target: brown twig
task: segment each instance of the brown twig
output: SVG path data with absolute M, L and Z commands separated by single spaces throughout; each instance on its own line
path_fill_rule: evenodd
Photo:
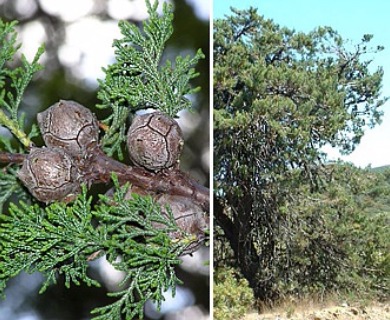
M 99 147 L 91 153 L 91 157 L 83 161 L 83 165 L 81 165 L 81 172 L 83 172 L 85 181 L 89 184 L 99 183 L 100 182 L 105 183 L 111 180 L 111 173 L 116 173 L 120 183 L 130 182 L 132 185 L 137 186 L 149 192 L 171 194 L 190 198 L 195 202 L 201 206 L 204 211 L 209 212 L 210 200 L 209 193 L 209 189 L 201 185 L 189 176 L 178 169 L 168 169 L 155 173 L 140 167 L 136 167 L 128 166 L 107 156 Z
M 11 153 L 5 152 L 0 151 L 0 163 L 15 163 L 19 164 L 23 162 L 26 157 L 26 154 Z
M 168 169 L 155 173 L 140 167 L 136 167 L 128 166 L 107 156 L 98 146 L 91 152 L 88 158 L 78 159 L 79 169 L 83 181 L 90 185 L 100 183 L 106 183 L 110 181 L 112 173 L 116 173 L 121 184 L 128 182 L 149 192 L 160 194 L 168 194 L 187 197 L 202 207 L 205 212 L 209 212 L 210 200 L 209 193 L 209 189 L 201 185 L 185 173 L 178 169 Z M 21 164 L 27 156 L 26 154 L 0 152 L 0 163 L 10 163 Z

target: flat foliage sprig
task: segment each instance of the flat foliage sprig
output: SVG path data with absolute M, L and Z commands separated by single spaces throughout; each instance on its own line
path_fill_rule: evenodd
M 178 257 L 190 240 L 185 237 L 180 241 L 171 240 L 169 233 L 179 231 L 172 215 L 165 217 L 161 214 L 160 207 L 149 197 L 144 197 L 133 194 L 131 201 L 125 200 L 126 188 L 121 188 L 112 199 L 106 196 L 101 196 L 102 205 L 97 210 L 95 214 L 102 223 L 101 227 L 105 229 L 104 234 L 109 235 L 108 240 L 107 259 L 116 269 L 127 273 L 121 284 L 127 284 L 126 289 L 110 294 L 110 296 L 119 298 L 115 303 L 96 309 L 92 312 L 100 315 L 95 319 L 120 319 L 121 314 L 124 314 L 126 319 L 131 319 L 138 314 L 142 316 L 144 303 L 150 299 L 157 302 L 159 307 L 164 299 L 163 293 L 171 287 L 175 293 L 176 284 L 180 283 L 175 273 L 174 268 L 181 263 Z M 156 232 L 156 224 L 165 227 Z M 114 201 L 117 205 L 113 206 Z
M 28 273 L 41 272 L 45 279 L 40 292 L 44 292 L 49 285 L 56 283 L 59 275 L 64 275 L 66 287 L 83 283 L 89 286 L 101 286 L 98 282 L 87 275 L 89 261 L 106 254 L 109 262 L 118 270 L 125 272 L 125 277 L 121 284 L 122 290 L 109 295 L 119 299 L 112 304 L 96 309 L 92 312 L 98 314 L 95 319 L 120 319 L 124 313 L 129 320 L 139 314 L 142 318 L 144 302 L 149 299 L 156 301 L 159 306 L 164 299 L 163 294 L 168 288 L 174 288 L 180 282 L 174 271 L 174 267 L 180 264 L 179 255 L 189 243 L 188 236 L 183 234 L 179 241 L 169 237 L 170 232 L 180 232 L 171 215 L 165 216 L 161 214 L 160 207 L 149 197 L 134 196 L 131 200 L 125 200 L 127 186 L 120 188 L 116 182 L 117 190 L 113 197 L 101 196 L 101 202 L 92 209 L 91 205 L 92 197 L 87 196 L 86 188 L 72 205 L 56 202 L 44 208 L 37 205 L 31 206 L 21 203 L 20 207 L 11 203 L 10 214 L 0 214 L 0 243 L 2 263 L 0 265 L 0 289 L 4 290 L 6 281 L 23 271 Z M 97 228 L 93 225 L 92 219 L 98 222 Z M 113 205 L 114 201 L 118 206 Z
M 43 68 L 38 62 L 40 57 L 44 51 L 44 45 L 39 48 L 32 62 L 28 62 L 24 55 L 21 56 L 21 66 L 12 69 L 6 64 L 12 61 L 20 46 L 16 43 L 17 37 L 15 29 L 16 22 L 6 22 L 0 21 L 0 110 L 0 124 L 8 128 L 11 132 L 20 142 L 26 148 L 30 147 L 31 141 L 31 137 L 35 136 L 38 129 L 34 126 L 30 133 L 26 134 L 24 130 L 24 116 L 19 114 L 19 107 L 23 97 L 26 88 L 31 81 L 35 73 Z M 0 137 L 0 142 L 4 139 Z
M 146 0 L 149 15 L 149 19 L 143 23 L 142 29 L 126 21 L 120 21 L 119 26 L 123 37 L 112 44 L 115 48 L 116 62 L 104 69 L 106 76 L 104 81 L 99 81 L 100 89 L 97 95 L 102 102 L 99 106 L 104 109 L 111 109 L 111 116 L 104 121 L 108 128 L 102 141 L 102 145 L 106 153 L 110 155 L 117 152 L 121 159 L 120 144 L 125 140 L 124 129 L 129 112 L 133 113 L 137 110 L 151 108 L 159 110 L 172 117 L 176 116 L 178 112 L 191 107 L 191 102 L 185 96 L 197 92 L 200 88 L 192 88 L 188 82 L 199 75 L 193 67 L 204 56 L 200 49 L 193 57 L 188 56 L 184 57 L 178 56 L 174 62 L 167 59 L 164 62 L 164 51 L 166 44 L 173 32 L 172 23 L 173 18 L 172 6 L 166 3 L 163 4 L 163 12 L 161 16 L 157 12 L 158 1 L 152 5 Z
M 35 55 L 32 62 L 28 62 L 24 55 L 21 56 L 21 62 L 19 66 L 13 67 L 15 63 L 14 58 L 18 51 L 20 46 L 17 42 L 16 22 L 4 22 L 0 20 L 0 127 L 4 127 L 8 129 L 20 144 L 17 150 L 11 143 L 10 138 L 4 135 L 0 135 L 0 151 L 14 152 L 28 149 L 31 145 L 31 140 L 38 132 L 36 125 L 33 125 L 31 130 L 27 133 L 25 127 L 24 114 L 18 111 L 25 91 L 33 76 L 43 67 L 37 62 L 44 51 L 44 46 L 40 47 Z M 0 213 L 5 202 L 13 195 L 21 199 L 27 200 L 26 190 L 22 188 L 16 176 L 16 169 L 12 166 L 8 166 L 0 171 Z
M 4 211 L 3 210 L 4 203 L 12 196 L 20 200 L 28 201 L 29 198 L 25 189 L 21 187 L 20 182 L 16 175 L 14 168 L 9 167 L 6 171 L 0 169 L 0 212 Z

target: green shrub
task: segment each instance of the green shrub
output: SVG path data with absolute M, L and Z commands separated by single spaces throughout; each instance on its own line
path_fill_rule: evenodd
M 254 298 L 252 289 L 249 286 L 247 280 L 242 277 L 238 272 L 230 268 L 222 268 L 216 270 L 214 276 L 214 288 L 213 292 L 214 296 L 214 320 L 239 319 L 250 310 L 254 303 Z

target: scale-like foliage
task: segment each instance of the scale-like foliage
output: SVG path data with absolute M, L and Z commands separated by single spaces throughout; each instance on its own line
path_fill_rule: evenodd
M 112 304 L 97 309 L 93 312 L 101 315 L 95 319 L 120 319 L 121 314 L 126 314 L 126 320 L 138 315 L 142 316 L 144 303 L 149 299 L 156 301 L 160 306 L 165 291 L 169 288 L 174 288 L 179 282 L 173 268 L 181 263 L 178 257 L 192 240 L 190 235 L 183 234 L 180 241 L 174 240 L 169 236 L 170 232 L 181 233 L 171 214 L 167 217 L 161 214 L 160 207 L 149 197 L 134 196 L 132 200 L 125 200 L 127 186 L 120 188 L 116 183 L 117 191 L 112 197 L 102 196 L 99 204 L 94 207 L 91 206 L 92 197 L 87 196 L 85 187 L 76 201 L 70 205 L 63 203 L 54 203 L 44 209 L 38 205 L 32 206 L 22 203 L 18 206 L 11 203 L 9 213 L 0 215 L 0 241 L 2 262 L 0 266 L 0 288 L 5 288 L 5 281 L 23 271 L 29 273 L 40 271 L 46 278 L 40 292 L 44 292 L 49 285 L 56 283 L 59 275 L 64 275 L 66 288 L 83 282 L 88 285 L 101 286 L 87 275 L 88 262 L 106 254 L 108 260 L 117 270 L 124 271 L 126 275 L 120 286 L 125 288 L 110 295 L 119 299 Z M 98 226 L 94 227 L 93 218 L 98 222 Z M 154 224 L 159 223 L 159 228 Z
M 91 224 L 92 217 L 90 203 L 92 199 L 87 197 L 84 189 L 83 195 L 71 206 L 61 203 L 55 203 L 44 208 L 36 204 L 32 206 L 22 203 L 18 206 L 11 203 L 8 214 L 1 214 L 1 233 L 0 240 L 1 244 L 2 268 L 0 275 L 1 281 L 5 281 L 23 271 L 30 273 L 37 271 L 41 272 L 46 276 L 46 280 L 41 291 L 45 290 L 50 284 L 55 283 L 58 274 L 65 274 L 65 284 L 68 288 L 72 282 L 79 286 L 81 280 L 89 285 L 97 283 L 86 275 L 87 265 L 87 256 L 100 249 L 103 235 L 99 234 Z
M 107 154 L 111 155 L 117 152 L 121 159 L 120 145 L 125 139 L 124 134 L 125 122 L 129 113 L 142 109 L 152 108 L 163 112 L 172 117 L 176 116 L 179 111 L 191 107 L 191 102 L 186 95 L 197 92 L 200 88 L 191 88 L 188 81 L 199 75 L 192 66 L 197 64 L 198 60 L 204 58 L 203 53 L 199 50 L 194 57 L 188 56 L 184 57 L 178 56 L 174 62 L 168 59 L 164 60 L 164 48 L 173 31 L 172 24 L 173 16 L 171 8 L 166 2 L 163 6 L 163 13 L 160 17 L 157 11 L 157 2 L 152 6 L 147 0 L 148 12 L 151 18 L 144 22 L 142 30 L 130 23 L 125 21 L 120 22 L 119 25 L 123 38 L 114 41 L 115 52 L 117 61 L 105 69 L 106 77 L 104 81 L 99 81 L 100 87 L 98 96 L 102 102 L 98 107 L 111 110 L 111 116 L 103 122 L 109 127 L 102 141 L 102 145 Z
M 9 137 L 0 134 L 0 150 L 4 150 L 8 152 L 14 152 L 19 149 L 23 151 L 31 146 L 31 140 L 37 133 L 37 128 L 34 124 L 30 132 L 25 132 L 24 121 L 24 114 L 19 112 L 19 107 L 24 93 L 27 86 L 36 72 L 42 68 L 38 61 L 44 50 L 43 46 L 40 47 L 31 63 L 22 55 L 21 60 L 21 65 L 12 69 L 10 65 L 19 49 L 20 45 L 17 44 L 17 35 L 15 29 L 16 22 L 4 22 L 0 20 L 0 126 L 7 128 L 20 143 L 20 147 L 16 148 L 11 145 Z M 9 166 L 0 172 L 0 210 L 6 201 L 13 195 L 17 196 L 18 198 L 27 200 L 26 192 L 22 188 L 15 175 L 16 170 L 13 166 Z
M 168 219 L 161 214 L 160 207 L 149 197 L 141 197 L 134 194 L 132 200 L 125 200 L 126 189 L 123 189 L 112 197 L 101 196 L 102 205 L 98 206 L 95 215 L 102 224 L 97 228 L 104 228 L 104 233 L 108 236 L 107 259 L 118 270 L 123 271 L 127 274 L 121 284 L 129 283 L 126 289 L 110 295 L 120 298 L 111 305 L 97 309 L 93 312 L 101 315 L 96 319 L 116 319 L 117 315 L 124 313 L 127 320 L 138 314 L 143 314 L 143 304 L 149 299 L 156 301 L 159 306 L 163 298 L 163 294 L 169 287 L 174 288 L 179 281 L 175 274 L 174 269 L 180 262 L 178 256 L 187 244 L 188 238 L 173 244 L 168 233 L 179 231 L 171 214 Z M 156 232 L 156 224 L 161 224 L 165 226 L 160 232 Z M 114 201 L 118 205 L 112 205 Z
M 9 23 L 0 21 L 0 106 L 0 124 L 8 128 L 22 144 L 25 147 L 29 147 L 31 143 L 30 138 L 38 133 L 35 126 L 28 136 L 24 131 L 24 116 L 17 113 L 26 88 L 34 75 L 38 71 L 42 68 L 38 61 L 44 50 L 43 45 L 39 48 L 32 62 L 28 62 L 23 54 L 21 58 L 21 66 L 11 69 L 5 63 L 12 62 L 13 58 L 20 46 L 16 44 L 16 40 L 17 36 L 14 28 L 16 23 L 12 22 Z

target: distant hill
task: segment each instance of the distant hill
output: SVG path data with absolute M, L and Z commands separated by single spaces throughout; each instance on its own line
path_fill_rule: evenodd
M 377 172 L 382 172 L 386 170 L 389 170 L 390 169 L 390 165 L 386 165 L 384 166 L 376 167 L 371 169 L 372 171 Z

